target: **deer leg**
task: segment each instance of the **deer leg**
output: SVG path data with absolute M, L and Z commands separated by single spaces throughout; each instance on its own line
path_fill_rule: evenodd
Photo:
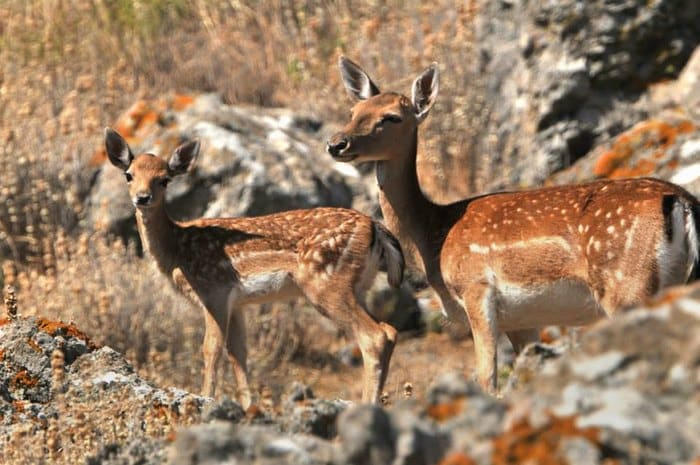
M 210 311 L 204 308 L 205 332 L 202 349 L 204 361 L 204 371 L 202 391 L 202 395 L 208 397 L 213 397 L 215 392 L 216 384 L 216 374 L 223 345 L 223 336 L 220 325 Z
M 237 385 L 238 394 L 238 398 L 243 408 L 246 409 L 251 405 L 251 394 L 248 381 L 247 366 L 247 351 L 245 317 L 240 306 L 236 306 L 235 298 L 233 296 L 229 299 L 228 308 L 228 316 L 226 330 L 226 347 Z
M 379 382 L 379 386 L 378 390 L 381 396 L 388 374 L 390 362 L 397 340 L 398 332 L 394 327 L 384 322 L 380 322 L 379 324 L 386 336 L 387 342 L 383 351 L 382 352 L 382 357 L 380 361 L 382 367 Z
M 366 403 L 377 403 L 382 393 L 387 376 L 391 357 L 395 345 L 397 332 L 391 325 L 374 321 L 364 309 L 358 306 L 358 319 L 353 325 L 353 330 L 363 358 L 364 376 L 364 385 L 362 397 L 362 401 Z
M 539 341 L 539 329 L 535 328 L 533 329 L 528 329 L 513 331 L 506 331 L 506 334 L 516 354 L 519 354 L 526 345 L 530 343 Z
M 494 394 L 497 388 L 497 354 L 496 345 L 498 334 L 498 327 L 496 311 L 496 302 L 494 291 L 485 285 L 475 285 L 463 295 L 463 299 L 472 331 L 474 342 L 476 361 L 476 373 L 478 382 L 485 391 Z
M 469 323 L 466 315 L 465 314 L 465 310 L 459 302 L 453 298 L 453 297 L 443 284 L 431 284 L 433 288 L 438 296 L 441 303 L 443 315 L 453 321 L 463 324 L 469 328 Z

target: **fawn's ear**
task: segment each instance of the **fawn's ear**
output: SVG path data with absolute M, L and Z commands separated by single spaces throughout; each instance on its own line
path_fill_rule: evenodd
M 128 169 L 134 157 L 125 139 L 121 135 L 111 128 L 105 128 L 105 146 L 106 152 L 111 163 L 118 168 L 124 171 Z
M 194 162 L 199 152 L 200 147 L 200 143 L 197 139 L 192 141 L 189 141 L 179 146 L 175 149 L 168 162 L 168 170 L 170 175 L 173 176 L 179 175 L 185 173 Z
M 412 87 L 412 101 L 415 108 L 416 117 L 419 124 L 427 117 L 428 113 L 434 104 L 438 94 L 439 88 L 439 73 L 437 63 L 434 62 L 419 76 L 415 80 Z
M 366 72 L 358 65 L 342 55 L 339 59 L 339 65 L 343 82 L 347 91 L 355 98 L 361 100 L 365 100 L 380 93 L 379 89 L 373 82 Z

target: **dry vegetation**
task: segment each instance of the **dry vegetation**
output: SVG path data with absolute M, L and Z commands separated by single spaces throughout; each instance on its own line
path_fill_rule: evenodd
M 140 97 L 152 98 L 176 92 L 218 91 L 228 102 L 288 106 L 332 123 L 344 120 L 348 104 L 335 67 L 338 54 L 344 53 L 363 63 L 383 86 L 408 92 L 413 76 L 432 61 L 439 61 L 443 70 L 443 90 L 438 111 L 453 117 L 431 120 L 423 138 L 435 196 L 445 196 L 446 173 L 455 171 L 455 166 L 443 166 L 445 160 L 459 160 L 472 135 L 452 130 L 467 127 L 467 115 L 481 103 L 473 97 L 472 22 L 476 2 L 358 1 L 302 0 L 298 1 L 128 0 L 6 0 L 0 3 L 0 157 L 4 169 L 0 182 L 0 285 L 12 284 L 17 290 L 20 312 L 74 321 L 99 344 L 106 344 L 127 355 L 143 375 L 157 383 L 198 391 L 200 369 L 201 316 L 164 286 L 151 264 L 119 241 L 90 232 L 82 223 L 83 205 L 96 170 L 89 161 L 101 138 L 101 130 Z M 319 354 L 340 348 L 345 342 L 320 340 L 301 328 L 324 326 L 326 333 L 336 336 L 310 309 L 298 308 L 291 319 L 286 307 L 264 307 L 251 313 L 254 379 L 270 365 L 295 357 L 322 370 L 332 363 Z M 221 386 L 232 385 L 228 371 L 223 370 Z

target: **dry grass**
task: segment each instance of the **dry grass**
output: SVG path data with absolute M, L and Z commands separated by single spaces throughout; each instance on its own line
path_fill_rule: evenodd
M 86 0 L 7 0 L 0 5 L 0 121 L 0 154 L 6 171 L 0 182 L 0 254 L 41 267 L 48 244 L 59 229 L 73 234 L 79 226 L 83 201 L 93 174 L 86 162 L 100 138 L 100 128 L 110 123 L 139 96 L 155 96 L 174 91 L 218 91 L 229 101 L 273 105 L 286 105 L 313 113 L 327 121 L 343 121 L 350 103 L 341 87 L 335 65 L 338 54 L 344 53 L 363 63 L 383 86 L 408 92 L 412 77 L 433 60 L 441 62 L 444 90 L 435 113 L 450 114 L 452 118 L 433 118 L 425 131 L 427 181 L 436 197 L 458 196 L 479 185 L 474 176 L 470 187 L 447 190 L 446 173 L 464 174 L 460 168 L 477 162 L 468 158 L 471 136 L 466 130 L 482 105 L 475 97 L 479 83 L 471 67 L 473 2 L 457 5 L 446 1 L 429 6 L 416 2 L 337 2 L 319 1 L 215 2 L 211 0 L 186 1 Z
M 74 243 L 61 234 L 54 244 L 55 258 L 52 266 L 42 273 L 35 270 L 14 273 L 8 265 L 4 267 L 11 284 L 19 289 L 18 299 L 21 315 L 55 315 L 70 323 L 75 323 L 99 345 L 107 345 L 125 355 L 144 377 L 160 386 L 172 386 L 199 393 L 203 363 L 201 352 L 204 326 L 201 312 L 179 295 L 157 270 L 150 257 L 138 257 L 133 247 L 126 247 L 119 241 L 112 241 L 100 236 L 83 234 Z M 322 334 L 331 339 L 337 338 L 332 325 L 320 324 L 314 310 L 298 303 L 281 304 L 252 308 L 246 313 L 251 331 L 249 342 L 251 350 L 250 362 L 254 386 L 268 381 L 267 371 L 295 357 L 304 357 L 307 351 L 319 350 L 325 343 Z M 220 392 L 235 396 L 235 384 L 225 359 L 219 371 Z M 274 390 L 279 393 L 284 387 L 274 386 Z
M 423 138 L 428 189 L 438 199 L 459 196 L 480 186 L 475 176 L 467 187 L 460 168 L 476 164 L 467 151 L 473 134 L 463 130 L 480 117 L 483 104 L 475 96 L 479 83 L 472 68 L 472 20 L 477 3 L 440 0 L 430 5 L 415 1 L 390 0 L 383 2 L 313 0 L 287 1 L 141 0 L 6 0 L 0 3 L 0 158 L 4 170 L 0 182 L 0 262 L 5 262 L 0 278 L 0 289 L 11 282 L 16 288 L 20 312 L 73 321 L 99 344 L 106 344 L 127 355 L 143 376 L 161 385 L 199 391 L 201 367 L 202 316 L 166 286 L 149 261 L 115 239 L 92 234 L 83 224 L 83 206 L 97 168 L 89 163 L 96 147 L 100 144 L 102 127 L 110 124 L 139 97 L 157 98 L 165 94 L 218 91 L 227 102 L 287 106 L 313 115 L 329 123 L 327 131 L 345 119 L 350 102 L 341 85 L 336 67 L 337 56 L 343 53 L 362 63 L 382 87 L 409 92 L 412 79 L 433 60 L 441 63 L 443 92 L 434 112 L 452 117 L 429 119 Z M 324 355 L 345 345 L 342 335 L 310 309 L 298 304 L 258 308 L 248 313 L 254 382 L 263 379 L 278 393 L 286 380 L 266 370 L 290 359 L 318 370 L 320 380 L 335 367 Z M 220 384 L 223 393 L 234 395 L 230 371 L 224 368 Z M 461 190 L 447 189 L 447 173 L 460 178 Z
M 162 286 L 149 264 L 118 242 L 91 234 L 82 224 L 84 203 L 96 170 L 89 161 L 101 137 L 101 127 L 110 124 L 139 97 L 154 97 L 173 92 L 219 91 L 230 102 L 291 106 L 331 122 L 343 122 L 350 102 L 342 88 L 334 63 L 342 52 L 362 63 L 383 86 L 408 91 L 413 77 L 428 63 L 438 60 L 443 70 L 443 92 L 437 112 L 454 116 L 429 120 L 425 139 L 428 173 L 437 194 L 446 194 L 445 172 L 458 173 L 448 162 L 462 165 L 459 156 L 470 136 L 456 127 L 466 127 L 470 107 L 472 36 L 473 3 L 439 2 L 430 6 L 415 2 L 339 2 L 311 0 L 254 2 L 99 0 L 8 0 L 0 4 L 0 155 L 5 169 L 0 181 L 0 261 L 11 260 L 20 273 L 16 286 L 25 311 L 80 322 L 82 327 L 100 342 L 124 352 L 154 379 L 189 388 L 200 367 L 182 360 L 199 360 L 200 315 Z M 292 358 L 304 337 L 300 321 L 283 316 L 287 307 L 260 309 L 252 319 L 253 339 L 277 360 Z M 270 346 L 280 333 L 291 333 L 278 346 Z

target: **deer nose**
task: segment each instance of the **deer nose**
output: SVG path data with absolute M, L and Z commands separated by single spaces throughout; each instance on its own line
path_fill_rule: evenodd
M 327 149 L 328 153 L 335 157 L 341 155 L 349 146 L 349 142 L 346 138 L 342 138 L 338 141 L 334 141 L 335 137 L 327 142 Z
M 152 199 L 152 195 L 149 193 L 137 193 L 134 198 L 134 204 L 137 206 L 144 206 L 149 204 Z

